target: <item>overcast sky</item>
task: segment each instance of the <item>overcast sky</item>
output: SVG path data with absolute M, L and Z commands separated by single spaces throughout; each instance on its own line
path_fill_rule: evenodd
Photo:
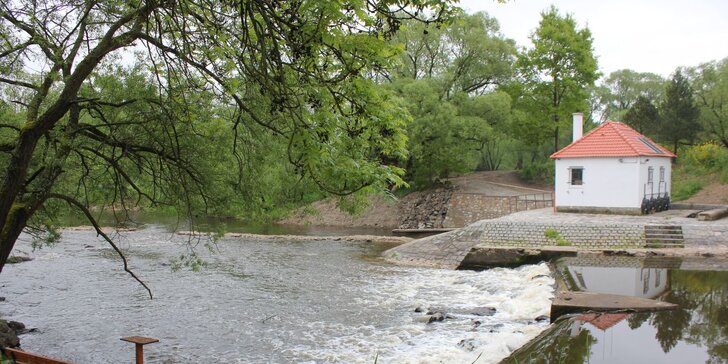
M 679 66 L 695 66 L 701 63 L 728 57 L 728 0 L 510 0 L 505 4 L 499 4 L 494 0 L 460 0 L 460 6 L 470 12 L 485 11 L 499 21 L 502 33 L 507 37 L 515 40 L 519 46 L 530 46 L 529 34 L 538 26 L 541 12 L 552 4 L 558 8 L 562 14 L 570 13 L 581 27 L 587 26 L 592 32 L 595 50 L 602 73 L 606 75 L 613 71 L 626 68 L 641 72 L 652 72 L 667 77 Z

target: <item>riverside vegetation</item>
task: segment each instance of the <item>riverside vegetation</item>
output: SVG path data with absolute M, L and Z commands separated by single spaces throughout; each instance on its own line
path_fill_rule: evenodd
M 3 177 L 0 194 L 0 271 L 23 229 L 48 242 L 57 240 L 58 217 L 75 210 L 96 225 L 96 217 L 111 210 L 122 223 L 129 220 L 128 211 L 142 209 L 180 214 L 185 219 L 212 215 L 271 220 L 309 202 L 336 196 L 340 208 L 355 213 L 362 210 L 370 193 L 395 195 L 436 186 L 445 178 L 478 170 L 518 169 L 525 179 L 547 181 L 553 175 L 549 154 L 567 143 L 570 113 L 584 111 L 588 129 L 605 119 L 622 120 L 678 153 L 684 173 L 676 172 L 677 198 L 698 190 L 702 182 L 690 168 L 718 171 L 726 159 L 703 158 L 705 154 L 721 156 L 728 145 L 728 60 L 716 60 L 692 68 L 680 67 L 668 80 L 656 74 L 622 70 L 602 76 L 594 53 L 591 31 L 553 6 L 544 10 L 528 44 L 522 49 L 500 32 L 497 20 L 485 13 L 467 14 L 442 0 L 375 0 L 353 4 L 315 0 L 292 2 L 274 8 L 264 1 L 248 1 L 241 7 L 202 1 L 71 2 L 18 0 L 0 7 L 0 167 Z

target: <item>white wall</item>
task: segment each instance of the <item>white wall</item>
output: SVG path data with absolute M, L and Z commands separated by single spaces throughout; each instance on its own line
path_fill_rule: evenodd
M 648 182 L 648 173 L 649 167 L 653 167 L 654 173 L 654 177 L 652 189 L 647 185 L 646 190 L 647 195 L 649 196 L 651 192 L 657 193 L 659 186 L 660 194 L 660 198 L 664 193 L 666 188 L 670 196 L 672 195 L 671 190 L 671 168 L 672 162 L 670 157 L 640 157 L 640 168 L 639 185 L 640 187 L 639 196 L 640 202 L 644 196 L 645 189 L 643 186 Z M 660 185 L 659 180 L 660 182 L 659 175 L 660 167 L 665 167 L 665 184 Z
M 630 158 L 563 158 L 555 160 L 555 207 L 587 207 L 640 208 L 642 200 L 642 187 L 640 183 L 640 160 L 635 157 Z M 583 185 L 577 186 L 569 184 L 569 167 L 583 167 Z M 647 173 L 645 168 L 645 181 Z
M 654 298 L 660 295 L 667 289 L 668 273 L 668 269 L 658 268 L 605 267 L 581 266 L 569 266 L 568 270 L 574 281 L 581 290 L 589 292 L 624 295 L 647 298 Z

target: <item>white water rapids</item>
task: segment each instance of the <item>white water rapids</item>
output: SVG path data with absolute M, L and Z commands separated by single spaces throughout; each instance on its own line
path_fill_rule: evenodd
M 210 264 L 200 272 L 171 271 L 168 261 L 185 251 L 183 238 L 176 237 L 157 226 L 117 237 L 136 273 L 151 286 L 156 297 L 152 300 L 124 271 L 110 248 L 89 232 L 67 231 L 58 245 L 33 252 L 26 236 L 15 249 L 34 257 L 33 261 L 6 266 L 0 277 L 0 295 L 7 298 L 0 305 L 1 318 L 20 321 L 39 331 L 21 336 L 21 345 L 27 350 L 80 363 L 109 363 L 132 362 L 133 346 L 118 339 L 123 336 L 138 335 L 161 339 L 145 348 L 146 363 L 375 363 L 496 363 L 542 331 L 548 324 L 535 322 L 536 317 L 548 314 L 554 284 L 546 264 L 473 272 L 401 267 L 385 264 L 374 259 L 383 248 L 367 242 L 246 240 L 227 238 L 218 241 L 216 254 L 204 256 Z M 429 324 L 421 322 L 425 312 L 414 312 L 417 307 L 438 309 L 450 314 L 452 318 Z M 466 311 L 486 306 L 497 309 L 493 316 L 476 316 Z

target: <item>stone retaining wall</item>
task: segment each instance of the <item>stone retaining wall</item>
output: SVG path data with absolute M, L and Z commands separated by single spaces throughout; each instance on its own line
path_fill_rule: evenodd
M 624 225 L 600 224 L 574 224 L 562 223 L 554 224 L 530 222 L 519 222 L 499 220 L 482 220 L 458 230 L 421 239 L 393 248 L 384 253 L 385 258 L 401 263 L 446 268 L 457 268 L 473 248 L 496 247 L 507 247 L 530 248 L 560 245 L 586 249 L 619 249 L 644 247 L 644 224 Z
M 448 228 L 459 228 L 484 219 L 494 219 L 508 215 L 517 212 L 554 206 L 550 194 L 525 195 L 515 196 L 490 196 L 479 194 L 454 192 L 448 201 L 447 214 L 443 223 L 443 227 Z
M 586 248 L 630 248 L 641 247 L 645 245 L 644 232 L 644 225 L 596 225 L 574 224 L 548 224 L 538 223 L 493 221 L 484 223 L 485 230 L 480 240 L 480 244 L 488 244 L 502 246 L 572 246 Z

